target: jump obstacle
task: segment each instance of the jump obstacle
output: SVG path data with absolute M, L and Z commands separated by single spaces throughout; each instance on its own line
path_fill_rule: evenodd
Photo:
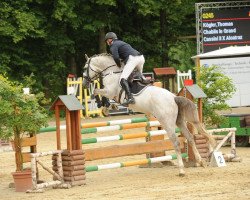
M 124 156 L 146 154 L 164 152 L 167 150 L 173 149 L 171 142 L 167 140 L 162 140 L 162 136 L 167 133 L 163 130 L 149 130 L 155 127 L 159 127 L 160 125 L 158 121 L 150 121 L 147 117 L 137 118 L 121 120 L 117 120 L 104 122 L 84 124 L 80 127 L 86 127 L 81 130 L 81 134 L 97 133 L 111 131 L 140 128 L 144 127 L 147 131 L 143 132 L 130 134 L 121 134 L 117 136 L 107 136 L 96 138 L 97 142 L 114 141 L 119 137 L 119 140 L 139 138 L 151 138 L 161 136 L 161 140 L 148 139 L 148 142 L 123 145 L 117 145 L 106 147 L 85 149 L 84 151 L 81 150 L 57 150 L 56 153 L 59 151 L 63 152 L 62 153 L 63 182 L 61 178 L 55 182 L 50 183 L 39 186 L 35 184 L 33 191 L 53 185 L 60 185 L 58 181 L 65 185 L 65 181 L 67 183 L 65 187 L 70 183 L 70 185 L 82 185 L 85 181 L 85 172 L 99 171 L 105 169 L 110 169 L 124 167 L 157 163 L 158 162 L 167 161 L 176 159 L 176 155 L 161 156 L 148 158 L 140 160 L 106 164 L 102 165 L 88 166 L 85 167 L 85 161 L 97 160 L 99 159 L 119 157 Z M 53 156 L 53 170 L 58 173 L 58 155 Z M 95 139 L 83 139 L 80 141 L 84 144 L 89 144 L 94 141 L 88 142 Z M 40 130 L 40 132 L 51 131 L 55 130 L 54 127 L 50 128 Z M 64 126 L 60 126 L 60 130 L 66 129 L 67 133 L 68 128 Z M 187 159 L 187 154 L 183 152 L 182 157 Z M 182 148 L 184 144 L 181 139 Z M 82 155 L 78 156 L 80 152 Z
M 99 127 L 94 128 L 95 123 L 89 123 L 84 126 L 85 128 L 81 130 L 81 134 L 101 133 L 106 132 L 122 130 L 131 129 L 142 128 L 144 127 L 146 131 L 145 132 L 141 132 L 126 134 L 122 134 L 111 136 L 107 136 L 92 138 L 85 138 L 81 140 L 82 145 L 83 144 L 87 144 L 114 141 L 131 139 L 140 138 L 144 138 L 148 137 L 161 136 L 161 141 L 166 133 L 166 131 L 164 130 L 149 130 L 155 127 L 159 127 L 160 125 L 158 121 L 149 121 L 146 117 L 144 118 L 138 118 L 121 120 L 117 120 L 105 122 L 102 122 L 97 124 Z M 141 143 L 143 144 L 132 144 L 128 145 L 125 149 L 129 149 L 130 146 L 133 149 L 137 146 L 143 147 L 144 144 L 146 148 L 153 148 L 149 145 L 145 144 Z M 86 160 L 91 159 L 89 160 L 93 160 L 98 157 L 99 160 L 99 158 L 98 154 L 94 156 L 96 157 L 89 157 L 86 154 Z M 156 143 L 161 142 L 162 146 L 166 142 L 160 141 L 151 141 L 151 143 Z M 112 155 L 108 156 L 110 152 L 106 154 L 106 156 L 111 157 L 118 157 L 114 155 Z M 108 152 L 110 149 L 106 147 L 105 148 L 101 148 L 104 152 L 106 148 Z M 134 152 L 133 156 L 139 153 L 142 154 L 144 153 L 138 152 Z M 127 150 L 122 151 L 125 157 L 125 155 Z M 90 150 L 86 150 L 86 153 L 92 151 L 91 148 Z M 116 146 L 111 148 L 118 149 L 117 144 Z M 146 153 L 152 153 L 148 149 L 147 152 L 143 152 Z M 93 155 L 96 153 L 91 153 L 89 155 Z M 101 126 L 99 125 L 103 125 L 106 124 L 106 126 Z M 141 122 L 141 121 L 145 121 L 146 122 Z M 130 152 L 129 155 L 133 152 Z M 87 128 L 90 127 L 92 128 Z M 157 147 L 156 150 L 157 152 Z M 120 156 L 122 155 L 117 155 Z
M 85 173 L 107 169 L 121 168 L 126 167 L 140 165 L 151 164 L 159 162 L 172 160 L 176 159 L 176 155 L 165 155 L 165 151 L 173 149 L 171 142 L 163 137 L 166 132 L 162 130 L 150 130 L 150 129 L 159 125 L 156 121 L 151 121 L 145 117 L 146 118 L 119 120 L 104 122 L 84 124 L 81 127 L 86 127 L 80 130 L 80 123 L 79 124 L 79 136 L 81 132 L 96 133 L 118 130 L 123 130 L 131 128 L 138 128 L 145 127 L 147 131 L 138 133 L 126 134 L 121 134 L 114 136 L 106 136 L 94 138 L 80 138 L 73 134 L 77 133 L 73 131 L 76 126 L 74 122 L 70 123 L 67 119 L 70 118 L 74 119 L 73 114 L 66 114 L 66 122 L 67 150 L 57 149 L 61 152 L 62 158 L 61 164 L 64 174 L 58 177 L 61 182 L 62 188 L 66 183 L 66 186 L 83 185 L 86 178 Z M 105 164 L 90 166 L 85 166 L 86 161 L 90 161 L 108 158 L 112 158 L 126 156 L 141 155 L 146 154 L 148 158 L 140 160 Z M 139 138 L 146 138 L 147 142 L 121 145 L 116 145 L 94 148 L 86 148 L 86 145 L 93 143 Z M 202 154 L 208 156 L 208 146 L 205 139 L 197 135 L 196 140 L 198 151 Z M 179 138 L 183 152 L 182 157 L 192 159 L 192 154 L 190 149 L 183 138 Z M 52 169 L 60 174 L 58 167 L 60 168 L 60 162 L 58 159 L 59 154 L 58 154 L 52 156 L 53 161 L 53 165 Z M 224 129 L 223 131 L 229 131 L 227 138 L 232 137 L 235 130 L 228 130 Z M 80 149 L 76 149 L 77 145 L 73 143 L 85 144 L 83 151 L 80 145 Z M 55 130 L 60 131 L 60 123 L 57 121 L 58 128 Z M 57 143 L 61 143 L 60 138 L 57 138 Z M 60 108 L 62 107 L 62 102 L 59 102 Z M 51 186 L 48 183 L 47 186 L 43 185 L 43 187 Z M 220 148 L 221 144 L 216 149 Z M 62 145 L 56 145 L 60 147 Z M 54 183 L 57 185 L 58 182 Z M 232 147 L 233 152 L 234 147 Z
M 148 158 L 140 160 L 112 163 L 99 165 L 87 166 L 80 165 L 85 163 L 83 156 L 79 156 L 77 150 L 75 153 L 71 153 L 75 156 L 71 157 L 64 152 L 62 157 L 70 158 L 69 160 L 72 160 L 71 163 L 64 163 L 70 161 L 61 161 L 61 156 L 59 156 L 64 150 L 58 150 L 54 152 L 42 153 L 37 153 L 32 156 L 32 161 L 33 165 L 32 170 L 32 178 L 36 173 L 36 168 L 34 163 L 36 163 L 34 159 L 41 156 L 47 155 L 58 154 L 53 156 L 53 170 L 58 172 L 57 180 L 40 184 L 36 184 L 36 178 L 33 178 L 34 187 L 33 190 L 29 190 L 28 192 L 42 192 L 44 188 L 53 186 L 55 188 L 69 188 L 75 185 L 83 185 L 85 181 L 85 173 L 102 170 L 128 167 L 132 166 L 143 165 L 173 160 L 176 159 L 176 155 L 161 156 L 153 158 Z M 235 147 L 234 133 L 236 129 L 232 128 L 227 129 L 208 130 L 210 133 L 215 132 L 222 132 L 229 131 L 228 135 L 222 140 L 216 148 L 216 150 L 220 150 L 219 149 L 225 141 L 231 137 L 232 148 L 231 153 L 226 156 L 229 158 L 235 158 L 236 154 Z M 204 152 L 204 149 L 207 150 L 208 146 L 205 139 L 197 136 L 196 139 L 197 147 L 200 153 Z M 122 134 L 125 135 L 131 135 L 129 139 L 149 136 L 145 134 L 136 133 L 134 134 Z M 159 130 L 155 131 L 148 131 L 153 135 L 163 135 L 167 133 L 163 130 Z M 125 122 L 125 120 L 119 122 L 117 120 L 104 123 L 108 125 Z M 188 153 L 183 153 L 182 155 L 183 159 L 188 157 Z M 92 127 L 94 125 L 89 123 L 84 126 L 88 127 Z M 105 139 L 104 138 L 103 142 L 108 141 L 114 141 Z M 86 161 L 93 160 L 87 157 Z M 78 180 L 78 177 L 83 178 L 83 180 Z M 105 136 L 108 138 L 117 136 Z M 74 170 L 70 172 L 70 168 L 74 168 Z M 79 165 L 73 163 L 80 163 Z M 51 174 L 55 175 L 52 171 Z M 60 170 L 64 169 L 63 172 Z M 115 155 L 111 157 L 116 157 Z M 84 139 L 81 140 L 84 141 Z

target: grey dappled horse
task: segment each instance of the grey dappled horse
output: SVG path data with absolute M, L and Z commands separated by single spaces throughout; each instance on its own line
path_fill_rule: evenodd
M 181 130 L 181 131 L 191 146 L 193 150 L 197 166 L 200 165 L 205 167 L 206 163 L 202 159 L 195 145 L 194 138 L 187 128 L 186 121 L 190 122 L 197 128 L 198 132 L 206 137 L 212 146 L 216 145 L 214 139 L 208 134 L 199 121 L 198 114 L 195 104 L 191 101 L 184 97 L 179 97 L 165 89 L 150 85 L 139 94 L 140 95 L 134 96 L 136 104 L 130 104 L 129 108 L 135 111 L 144 113 L 148 115 L 150 114 L 157 118 L 157 119 L 166 131 L 169 138 L 172 142 L 177 156 L 177 160 L 179 168 L 179 176 L 185 176 L 183 161 L 181 155 L 181 151 L 178 139 L 175 132 L 176 124 Z M 84 67 L 83 78 L 84 76 L 83 86 L 87 86 L 89 82 L 91 82 L 97 79 L 101 76 L 103 79 L 103 89 L 95 89 L 94 93 L 115 100 L 116 102 L 120 102 L 119 93 L 120 95 L 121 88 L 119 84 L 122 68 L 119 68 L 114 61 L 111 55 L 107 54 L 98 54 L 100 55 L 95 55 L 90 58 L 86 57 L 87 61 Z M 124 100 L 124 97 L 120 98 Z

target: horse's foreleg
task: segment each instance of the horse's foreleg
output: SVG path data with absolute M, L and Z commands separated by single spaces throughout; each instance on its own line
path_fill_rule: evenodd
M 95 89 L 94 91 L 94 95 L 96 95 L 107 96 L 108 94 L 108 90 L 104 89 Z
M 108 97 L 109 93 L 110 92 L 106 89 L 95 89 L 94 91 L 94 95 L 98 96 L 99 97 L 98 95 L 101 95 L 102 96 L 101 105 L 102 106 L 107 108 L 110 109 L 110 108 L 114 110 L 118 110 L 118 107 L 114 104 L 110 104 Z

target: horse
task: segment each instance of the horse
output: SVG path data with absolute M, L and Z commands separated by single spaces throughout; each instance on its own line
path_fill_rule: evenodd
M 209 133 L 208 134 L 200 121 L 199 122 L 198 112 L 194 103 L 190 100 L 184 97 L 177 96 L 166 89 L 150 85 L 143 89 L 138 95 L 134 96 L 135 100 L 135 104 L 129 104 L 130 109 L 149 115 L 153 115 L 160 123 L 167 133 L 168 137 L 172 143 L 176 154 L 179 171 L 179 176 L 184 176 L 185 174 L 183 161 L 181 155 L 180 143 L 174 129 L 178 126 L 192 148 L 194 153 L 196 166 L 201 166 L 206 167 L 206 162 L 201 157 L 197 149 L 194 141 L 194 137 L 187 128 L 187 122 L 190 122 L 197 129 L 198 133 L 205 136 L 209 142 L 210 146 L 210 151 L 211 153 L 215 144 L 215 141 Z M 118 68 L 111 54 L 98 54 L 89 58 L 85 54 L 86 60 L 87 60 L 83 69 L 83 86 L 86 87 L 92 82 L 100 77 L 102 77 L 104 87 L 101 89 L 95 89 L 93 94 L 104 96 L 110 99 L 113 99 L 117 102 L 121 103 L 120 99 L 124 99 L 125 93 L 119 98 L 122 89 L 119 84 L 121 73 L 124 67 Z

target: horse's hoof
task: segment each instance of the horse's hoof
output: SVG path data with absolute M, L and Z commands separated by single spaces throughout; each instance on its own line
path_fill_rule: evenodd
M 200 163 L 196 163 L 195 162 L 194 167 L 198 167 L 202 165 Z
M 185 176 L 185 172 L 180 172 L 179 175 L 179 177 L 184 177 Z
M 185 175 L 185 171 L 182 169 L 179 170 L 179 175 L 180 177 L 184 177 Z
M 108 115 L 109 117 L 109 109 L 105 107 L 102 109 L 102 114 L 107 117 Z
M 111 109 L 118 111 L 119 109 L 117 105 L 113 104 L 111 104 Z
M 200 163 L 201 166 L 205 168 L 207 167 L 207 162 L 203 160 L 201 160 Z

